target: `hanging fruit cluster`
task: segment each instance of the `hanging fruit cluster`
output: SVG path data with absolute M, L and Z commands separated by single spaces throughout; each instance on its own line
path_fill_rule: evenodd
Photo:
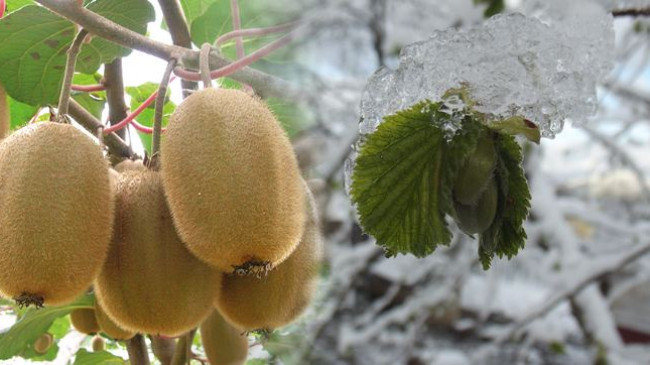
M 209 356 L 230 356 L 214 348 L 222 348 L 221 340 L 244 348 L 243 331 L 261 329 L 270 330 L 290 323 L 305 309 L 311 299 L 323 251 L 313 198 L 300 174 L 289 139 L 264 102 L 242 91 L 208 88 L 191 94 L 174 112 L 161 147 L 160 172 L 128 160 L 111 168 L 96 141 L 71 125 L 51 122 L 28 125 L 5 138 L 0 144 L 0 252 L 0 294 L 22 305 L 53 306 L 70 303 L 93 286 L 96 297 L 95 307 L 73 310 L 72 323 L 81 332 L 92 334 L 101 333 L 118 340 L 125 340 L 137 333 L 177 336 L 200 326 L 203 336 L 216 344 L 204 344 Z M 45 339 L 39 340 L 38 349 L 46 348 Z M 231 356 L 241 359 L 242 349 Z

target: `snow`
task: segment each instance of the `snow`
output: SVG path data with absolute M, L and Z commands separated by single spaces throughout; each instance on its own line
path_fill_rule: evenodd
M 410 106 L 424 99 L 437 100 L 449 89 L 467 83 L 480 111 L 502 117 L 521 115 L 536 123 L 547 138 L 561 131 L 565 118 L 581 119 L 596 111 L 596 83 L 612 69 L 614 38 L 612 17 L 596 4 L 582 1 L 563 2 L 561 7 L 555 0 L 543 6 L 531 2 L 525 10 L 538 17 L 523 15 L 519 13 L 494 16 L 480 26 L 463 30 L 450 29 L 435 31 L 429 39 L 411 44 L 402 49 L 399 67 L 394 70 L 382 68 L 370 78 L 362 97 L 361 109 L 363 119 L 360 128 L 361 133 L 372 133 L 383 117 Z

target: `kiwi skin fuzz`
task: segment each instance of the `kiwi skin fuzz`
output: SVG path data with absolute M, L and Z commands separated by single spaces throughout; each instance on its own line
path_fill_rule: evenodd
M 250 262 L 260 266 L 273 267 L 287 258 L 299 243 L 305 218 L 304 205 L 304 194 L 296 158 L 287 135 L 266 105 L 259 99 L 239 90 L 207 88 L 194 93 L 180 104 L 172 115 L 161 146 L 161 169 L 167 197 L 177 229 L 190 250 L 202 260 L 227 273 Z
M 70 314 L 70 318 L 72 326 L 78 331 L 85 334 L 95 334 L 101 331 L 95 315 L 95 310 L 91 308 L 80 308 L 73 310 Z
M 164 195 L 162 181 L 158 172 L 148 171 L 124 171 L 117 182 L 115 197 L 116 207 L 113 238 L 109 254 L 95 283 L 96 298 L 101 307 L 117 325 L 129 331 L 170 336 L 176 336 L 198 326 L 203 319 L 209 315 L 216 292 L 213 282 L 220 279 L 219 272 L 199 260 L 190 253 L 176 233 Z
M 269 272 L 266 277 L 258 278 L 251 276 L 223 275 L 221 290 L 221 294 L 217 296 L 216 307 L 228 322 L 244 330 L 272 330 L 288 324 L 298 317 L 308 306 L 315 290 L 320 264 L 323 254 L 322 240 L 319 229 L 318 216 L 313 198 L 305 183 L 302 188 L 307 192 L 307 202 L 304 208 L 307 213 L 307 220 L 300 244 L 296 249 L 285 261 Z
M 95 303 L 95 316 L 100 329 L 104 333 L 115 340 L 126 340 L 130 339 L 135 336 L 136 333 L 131 331 L 126 330 L 120 327 L 111 320 L 99 304 L 97 300 Z
M 15 132 L 0 142 L 0 247 L 0 292 L 4 297 L 15 298 L 20 305 L 62 305 L 73 301 L 85 292 L 97 275 L 106 256 L 110 241 L 113 216 L 113 204 L 108 165 L 99 146 L 88 136 L 71 125 L 49 122 L 29 125 Z
M 247 336 L 240 330 L 232 326 L 221 316 L 217 310 L 214 310 L 210 316 L 201 324 L 200 329 L 202 343 L 207 357 L 211 365 L 242 365 L 246 363 L 249 348 Z

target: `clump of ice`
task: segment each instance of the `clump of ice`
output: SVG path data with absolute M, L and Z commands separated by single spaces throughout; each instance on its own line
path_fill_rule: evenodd
M 523 116 L 537 124 L 545 137 L 552 137 L 562 129 L 564 118 L 582 119 L 594 113 L 596 108 L 596 83 L 609 72 L 613 64 L 614 35 L 611 16 L 599 5 L 591 2 L 554 0 L 542 2 L 536 1 L 524 7 L 532 16 L 526 16 L 518 13 L 494 16 L 479 27 L 460 31 L 452 29 L 435 32 L 429 39 L 402 48 L 399 67 L 394 71 L 383 67 L 370 78 L 363 93 L 361 106 L 362 120 L 359 130 L 364 134 L 373 132 L 384 117 L 426 99 L 437 101 L 449 89 L 468 83 L 472 98 L 479 103 L 476 107 L 479 111 L 500 117 Z

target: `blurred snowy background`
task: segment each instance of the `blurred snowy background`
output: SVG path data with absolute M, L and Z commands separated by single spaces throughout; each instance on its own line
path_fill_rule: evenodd
M 526 228 L 529 237 L 525 248 L 516 258 L 495 260 L 490 271 L 483 271 L 477 260 L 477 242 L 457 232 L 451 246 L 423 259 L 403 255 L 389 259 L 358 226 L 345 189 L 345 167 L 360 132 L 360 105 L 367 80 L 383 65 L 394 71 L 400 63 L 399 52 L 408 44 L 425 40 L 437 31 L 464 32 L 485 24 L 484 5 L 474 5 L 472 0 L 322 0 L 312 12 L 315 30 L 300 46 L 300 81 L 316 90 L 308 99 L 314 120 L 312 127 L 300 133 L 294 142 L 302 167 L 319 201 L 330 263 L 317 302 L 303 325 L 287 336 L 301 343 L 303 350 L 290 356 L 298 364 L 446 364 L 650 364 L 650 256 L 643 256 L 650 242 L 650 17 L 617 17 L 613 19 L 615 40 L 607 39 L 609 15 L 601 15 L 616 9 L 650 6 L 650 1 L 506 1 L 506 13 L 521 12 L 550 24 L 548 14 L 561 18 L 562 27 L 555 28 L 556 36 L 570 39 L 547 54 L 531 52 L 530 57 L 546 62 L 562 60 L 574 87 L 598 81 L 597 94 L 583 95 L 578 88 L 559 87 L 551 74 L 540 80 L 559 94 L 518 95 L 541 110 L 540 100 L 552 100 L 558 108 L 543 128 L 549 138 L 543 138 L 540 146 L 525 144 L 525 167 L 533 195 L 532 210 Z M 490 57 L 516 52 L 515 45 L 503 41 Z M 421 87 L 441 91 L 436 79 L 422 74 Z M 389 108 L 391 94 L 387 84 L 378 83 L 375 92 L 385 85 L 388 98 L 376 105 Z M 473 70 L 478 75 L 497 85 L 500 76 Z M 511 32 L 538 36 L 512 22 Z M 516 88 L 516 78 L 501 80 Z M 466 73 L 472 71 L 473 62 L 467 59 Z M 441 80 L 460 76 L 439 74 Z M 586 46 L 581 36 L 596 42 Z M 599 112 L 588 117 L 596 105 Z

